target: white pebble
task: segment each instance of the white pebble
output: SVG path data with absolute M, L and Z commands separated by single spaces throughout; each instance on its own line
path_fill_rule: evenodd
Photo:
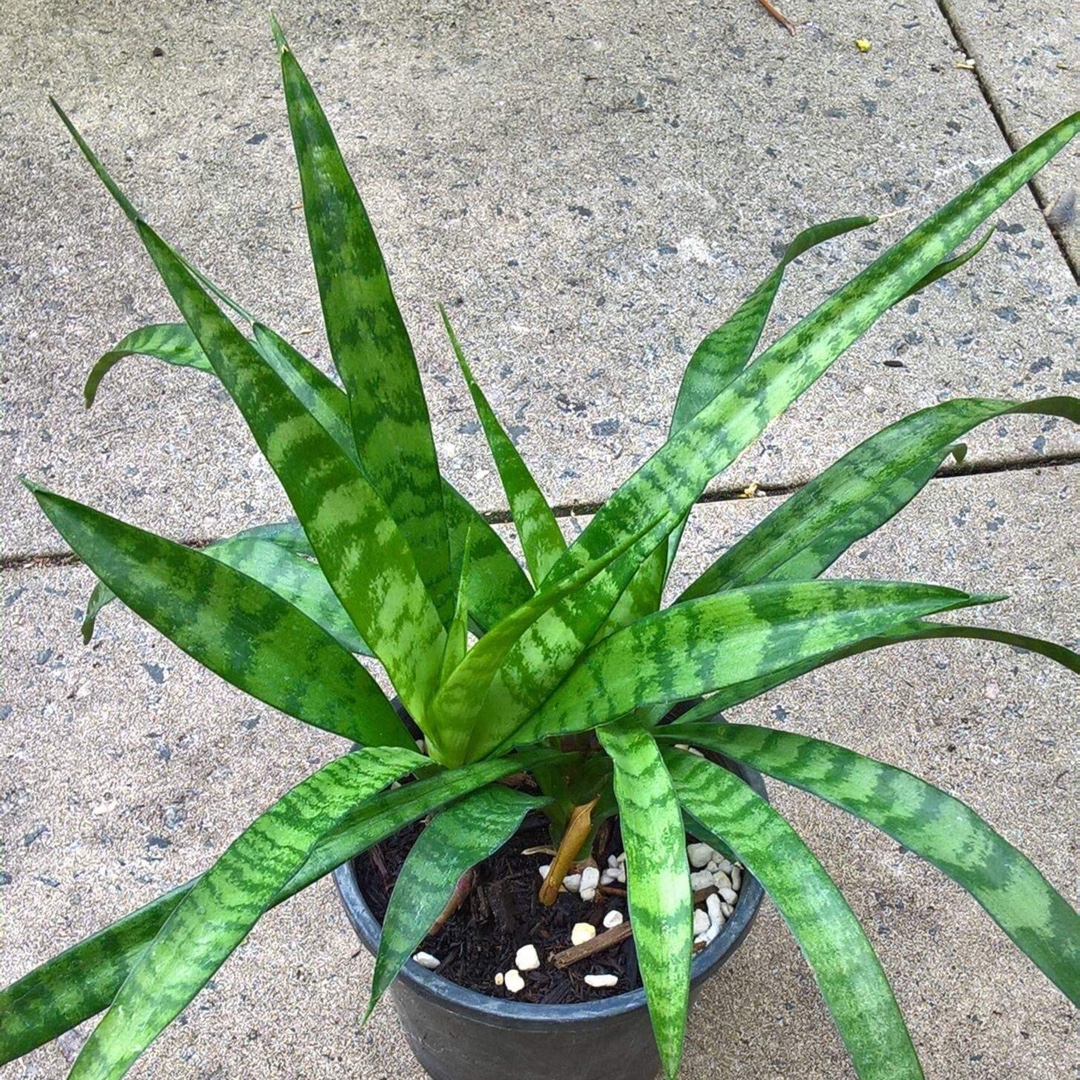
M 717 936 L 721 928 L 722 924 L 718 923 L 711 923 L 709 928 L 702 936 L 703 943 L 707 945 L 711 943 Z
M 714 857 L 713 849 L 707 844 L 703 843 L 692 843 L 687 845 L 687 855 L 691 866 L 697 869 L 704 868 Z
M 578 892 L 580 887 L 581 879 L 581 874 L 570 874 L 565 877 L 563 881 L 563 885 L 566 890 L 570 892 Z
M 496 972 L 494 977 L 494 981 L 495 985 L 499 987 L 503 986 L 504 982 L 504 975 L 500 972 Z
M 609 855 L 607 858 L 607 863 L 609 868 L 614 868 L 618 866 L 618 859 L 616 855 Z
M 732 889 L 732 882 L 728 875 L 722 871 L 717 870 L 713 875 L 713 880 L 718 889 Z
M 550 871 L 551 867 L 550 864 L 545 864 L 538 867 L 538 871 L 541 877 L 545 879 Z
M 596 988 L 614 987 L 618 981 L 617 976 L 610 974 L 602 974 L 600 975 L 586 975 L 584 978 L 585 983 L 590 986 Z
M 693 933 L 696 937 L 703 934 L 709 929 L 711 922 L 708 914 L 703 910 L 699 908 L 695 908 L 693 912 Z
M 716 922 L 722 920 L 721 900 L 717 894 L 710 894 L 706 899 L 706 909 L 711 922 Z
M 582 888 L 579 893 L 581 900 L 585 902 L 590 902 L 594 900 L 596 896 L 596 889 L 592 888 L 588 889 Z
M 525 982 L 522 976 L 517 970 L 512 968 L 504 974 L 504 983 L 505 987 L 510 993 L 517 994 L 524 988 Z
M 573 927 L 571 933 L 571 943 L 576 946 L 583 944 L 596 936 L 596 928 L 591 923 L 583 922 L 577 922 Z
M 606 929 L 612 929 L 622 924 L 624 920 L 623 914 L 618 910 L 611 910 L 603 917 L 603 924 Z
M 726 888 L 720 888 L 718 891 L 722 900 L 729 904 L 733 905 L 738 900 L 738 895 L 732 889 Z
M 626 861 L 626 853 L 622 851 L 617 857 L 617 863 L 620 865 L 624 865 Z
M 620 883 L 626 883 L 626 869 L 625 864 L 620 864 L 617 871 L 617 881 Z
M 732 888 L 737 892 L 741 887 L 742 875 L 741 870 L 738 866 L 732 866 L 731 875 Z
M 734 909 L 731 904 L 727 903 L 722 903 L 721 908 L 722 914 L 726 917 L 730 917 L 733 913 Z
M 690 880 L 691 888 L 695 891 L 711 887 L 714 884 L 713 877 L 707 870 L 699 870 L 690 874 Z
M 719 864 L 716 859 L 712 859 L 706 864 L 705 869 L 711 873 L 715 873 L 719 868 Z
M 600 871 L 595 866 L 587 866 L 582 869 L 580 887 L 581 891 L 588 889 L 594 890 L 599 883 L 600 879 Z
M 422 951 L 414 954 L 413 959 L 419 965 L 429 970 L 434 970 L 438 968 L 441 962 L 438 958 L 427 952 Z
M 718 869 L 723 872 L 729 874 L 732 869 L 732 863 L 725 858 L 720 858 Z
M 515 959 L 516 969 L 520 972 L 524 972 L 536 970 L 540 967 L 540 960 L 536 948 L 533 944 L 527 944 L 517 950 Z
M 603 870 L 600 877 L 600 885 L 608 885 L 618 881 L 618 869 L 609 867 Z

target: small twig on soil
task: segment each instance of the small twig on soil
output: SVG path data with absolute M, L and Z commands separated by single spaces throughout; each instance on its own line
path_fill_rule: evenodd
M 776 7 L 771 2 L 771 0 L 759 0 L 759 2 L 771 16 L 785 27 L 793 37 L 796 32 L 795 24 L 789 19 Z
M 692 893 L 692 903 L 696 906 L 704 903 L 709 895 L 719 895 L 717 887 L 714 885 L 701 889 L 697 890 Z
M 630 937 L 632 932 L 630 923 L 625 921 L 616 927 L 606 930 L 583 944 L 574 946 L 553 955 L 551 959 L 555 966 L 561 969 L 568 967 L 577 962 L 620 943 Z
M 596 892 L 598 896 L 607 896 L 626 897 L 628 893 L 626 889 L 608 885 L 597 885 Z

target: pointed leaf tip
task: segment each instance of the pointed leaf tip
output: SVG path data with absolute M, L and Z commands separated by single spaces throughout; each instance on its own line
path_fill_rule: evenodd
M 272 32 L 276 45 L 282 53 L 289 51 L 287 40 L 274 12 L 273 9 L 269 9 L 269 16 Z

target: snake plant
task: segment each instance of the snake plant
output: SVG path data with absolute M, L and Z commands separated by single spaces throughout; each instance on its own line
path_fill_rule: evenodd
M 1080 671 L 1078 654 L 1045 640 L 927 617 L 999 599 L 933 584 L 820 578 L 842 552 L 904 508 L 973 426 L 1011 412 L 1080 418 L 1080 399 L 949 400 L 899 420 L 852 449 L 752 529 L 667 607 L 660 603 L 688 514 L 708 484 L 890 307 L 966 261 L 952 252 L 1080 130 L 1080 113 L 1061 121 L 929 217 L 755 357 L 757 345 L 787 263 L 817 244 L 874 221 L 847 217 L 808 229 L 793 240 L 779 265 L 693 354 L 681 384 L 667 441 L 608 500 L 571 544 L 476 382 L 448 320 L 446 328 L 495 460 L 526 560 L 522 567 L 493 528 L 441 475 L 416 359 L 367 215 L 312 87 L 275 23 L 307 227 L 337 382 L 229 298 L 155 232 L 116 185 L 58 105 L 58 114 L 137 231 L 184 319 L 135 331 L 99 360 L 85 388 L 89 404 L 110 367 L 132 353 L 195 369 L 221 381 L 285 490 L 296 516 L 194 550 L 27 482 L 44 513 L 100 581 L 87 612 L 87 635 L 102 606 L 116 597 L 211 671 L 269 705 L 358 746 L 308 777 L 241 832 L 211 869 L 39 967 L 0 993 L 0 1064 L 104 1011 L 69 1074 L 77 1079 L 119 1077 L 207 982 L 264 912 L 409 823 L 426 820 L 415 858 L 401 875 L 378 957 L 372 1004 L 417 947 L 466 870 L 509 839 L 530 810 L 549 814 L 555 843 L 576 809 L 596 799 L 596 821 L 618 813 L 627 859 L 630 919 L 659 1053 L 668 1078 L 678 1074 L 688 997 L 693 928 L 685 828 L 726 847 L 758 878 L 799 940 L 860 1078 L 920 1077 L 920 1065 L 887 979 L 856 917 L 802 839 L 772 807 L 731 772 L 685 747 L 714 751 L 827 800 L 876 825 L 970 891 L 1016 944 L 1074 1002 L 1080 1003 L 1080 917 L 1028 860 L 962 803 L 904 771 L 815 738 L 724 721 L 719 711 L 841 657 L 907 640 L 965 635 L 1020 646 Z M 360 658 L 375 658 L 424 737 L 417 742 Z M 674 704 L 694 703 L 672 722 Z

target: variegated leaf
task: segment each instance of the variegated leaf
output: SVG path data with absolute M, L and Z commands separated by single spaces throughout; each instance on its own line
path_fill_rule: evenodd
M 803 951 L 861 1080 L 921 1080 L 923 1073 L 906 1027 L 883 970 L 858 921 L 826 871 L 791 826 L 743 781 L 718 765 L 681 751 L 670 751 L 664 756 L 679 800 L 686 810 L 724 841 L 769 894 Z

